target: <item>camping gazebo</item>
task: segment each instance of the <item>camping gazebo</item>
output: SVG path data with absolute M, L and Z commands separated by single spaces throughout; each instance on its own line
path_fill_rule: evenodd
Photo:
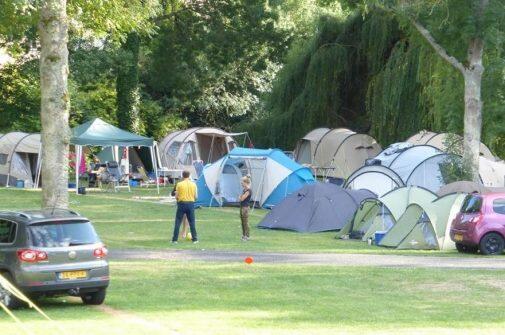
M 82 158 L 82 146 L 112 147 L 114 160 L 119 161 L 118 152 L 119 147 L 127 148 L 132 147 L 149 147 L 150 151 L 153 168 L 156 176 L 156 184 L 159 193 L 158 170 L 158 165 L 156 151 L 156 142 L 151 138 L 144 137 L 121 129 L 107 123 L 99 118 L 94 119 L 72 129 L 72 135 L 70 143 L 75 145 L 76 161 L 76 167 L 78 167 Z M 79 168 L 76 168 L 76 192 L 78 192 Z M 127 153 L 126 158 L 129 166 L 129 158 Z

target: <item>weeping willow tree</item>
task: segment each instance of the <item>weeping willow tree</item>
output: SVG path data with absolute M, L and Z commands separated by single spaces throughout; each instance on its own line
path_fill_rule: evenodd
M 333 127 L 347 127 L 356 131 L 370 133 L 384 146 L 397 141 L 402 141 L 420 129 L 429 129 L 434 131 L 462 133 L 463 128 L 464 92 L 464 82 L 457 70 L 447 65 L 414 28 L 400 24 L 391 13 L 377 9 L 364 15 L 357 13 L 344 19 L 329 17 L 321 17 L 316 34 L 310 40 L 297 44 L 291 50 L 284 67 L 277 77 L 272 91 L 265 99 L 265 111 L 244 128 L 251 132 L 258 145 L 293 148 L 296 140 L 312 129 L 320 126 Z M 488 53 L 484 60 L 487 70 L 483 79 L 483 98 L 486 108 L 484 116 L 483 140 L 497 155 L 504 156 L 505 126 L 500 106 L 505 102 L 505 81 L 503 76 L 504 62 L 498 49 Z

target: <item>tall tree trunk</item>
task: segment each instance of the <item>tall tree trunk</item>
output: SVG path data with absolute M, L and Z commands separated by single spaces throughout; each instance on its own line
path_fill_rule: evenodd
M 38 28 L 41 46 L 40 67 L 41 111 L 41 121 L 42 129 L 41 133 L 42 147 L 42 207 L 68 208 L 68 157 L 70 132 L 68 123 L 69 115 L 69 97 L 67 84 L 68 72 L 68 53 L 67 44 L 68 40 L 66 8 L 66 0 L 44 0 L 42 3 Z
M 464 98 L 465 102 L 464 119 L 463 154 L 463 162 L 466 170 L 473 181 L 480 182 L 479 171 L 479 164 L 482 124 L 482 110 L 481 91 L 482 77 L 484 70 L 483 61 L 484 43 L 482 39 L 477 37 L 470 40 L 468 50 L 467 64 L 465 66 L 454 57 L 448 54 L 446 50 L 440 45 L 436 41 L 429 31 L 423 26 L 414 20 L 411 20 L 413 24 L 420 33 L 441 57 L 461 72 L 464 78 L 465 92 Z M 483 13 L 488 4 L 489 0 L 480 0 L 480 6 L 477 14 L 479 22 L 482 18 Z
M 118 108 L 117 115 L 120 127 L 137 133 L 140 129 L 139 109 L 139 103 L 140 99 L 138 83 L 139 79 L 139 66 L 138 66 L 140 47 L 140 36 L 135 32 L 129 33 L 126 40 L 123 44 L 118 67 L 116 87 Z
M 464 125 L 463 158 L 468 170 L 471 174 L 471 178 L 476 182 L 480 182 L 479 173 L 479 163 L 482 123 L 482 112 L 481 89 L 482 77 L 484 69 L 482 62 L 483 54 L 483 49 L 484 43 L 479 37 L 470 42 L 468 50 L 468 66 L 464 72 L 465 93 L 464 96 L 465 102 Z

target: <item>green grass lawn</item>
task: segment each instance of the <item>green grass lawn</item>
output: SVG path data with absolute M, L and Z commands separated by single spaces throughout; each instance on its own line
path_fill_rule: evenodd
M 419 255 L 462 256 L 454 251 L 400 251 L 371 246 L 359 241 L 336 240 L 334 232 L 303 234 L 294 232 L 259 229 L 255 227 L 268 211 L 255 208 L 250 218 L 252 241 L 245 243 L 240 240 L 241 228 L 237 208 L 202 208 L 197 210 L 197 228 L 201 244 L 195 246 L 188 242 L 181 242 L 176 247 L 170 244 L 173 227 L 175 208 L 173 204 L 161 203 L 152 197 L 158 196 L 154 189 L 137 189 L 130 193 L 126 191 L 115 193 L 93 193 L 83 196 L 71 195 L 71 207 L 91 219 L 104 242 L 111 248 L 140 248 L 161 249 L 170 248 L 185 249 L 198 248 L 210 250 L 226 250 L 288 252 L 308 252 L 404 254 Z M 40 207 L 40 193 L 35 191 L 25 191 L 13 189 L 0 189 L 0 209 L 23 209 Z M 161 188 L 162 196 L 168 196 L 169 188 Z
M 111 261 L 112 280 L 106 305 L 97 307 L 82 306 L 79 299 L 66 297 L 42 300 L 40 305 L 57 323 L 45 322 L 32 310 L 17 310 L 16 314 L 24 323 L 27 334 L 111 335 L 116 334 L 321 334 L 347 333 L 352 334 L 380 333 L 385 334 L 459 334 L 501 333 L 505 325 L 503 318 L 505 271 L 313 266 L 292 265 L 166 261 Z M 155 199 L 143 200 L 138 197 L 156 196 L 154 190 L 136 190 L 131 192 L 90 194 L 85 196 L 71 195 L 71 207 L 92 219 L 104 242 L 111 248 L 189 249 L 194 248 L 242 251 L 405 253 L 369 246 L 364 243 L 336 240 L 333 233 L 309 234 L 253 229 L 253 240 L 246 243 L 240 241 L 240 226 L 237 209 L 199 209 L 197 213 L 201 242 L 197 246 L 185 241 L 174 247 L 169 242 L 173 226 L 174 205 L 157 203 Z M 40 192 L 0 188 L 0 209 L 36 208 L 40 206 Z M 0 310 L 0 335 L 24 333 Z M 251 222 L 254 227 L 267 212 L 255 209 Z M 454 252 L 410 252 L 415 255 L 458 255 Z
M 43 300 L 40 306 L 69 334 L 299 334 L 372 333 L 379 331 L 385 334 L 445 334 L 500 333 L 504 326 L 503 312 L 505 308 L 503 271 L 477 271 L 375 268 L 345 268 L 326 266 L 294 266 L 286 265 L 202 263 L 192 262 L 131 261 L 127 262 L 112 262 L 112 280 L 106 307 L 84 307 L 77 299 L 60 298 Z M 54 334 L 59 332 L 48 322 L 42 321 L 33 311 L 23 310 L 16 313 L 37 334 Z M 0 314 L 0 334 L 18 334 L 14 324 L 4 315 Z

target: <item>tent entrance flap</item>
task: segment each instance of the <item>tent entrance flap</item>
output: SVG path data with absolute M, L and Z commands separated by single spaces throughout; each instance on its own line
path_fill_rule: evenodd
M 220 178 L 219 184 L 220 188 L 220 193 L 223 203 L 236 203 L 238 198 L 241 193 L 241 185 L 240 181 L 242 174 L 240 170 L 237 166 L 230 164 L 226 164 L 223 168 Z
M 198 148 L 201 160 L 203 160 L 204 164 L 212 163 L 216 161 L 228 153 L 227 149 L 226 138 L 221 136 L 210 135 L 204 134 L 196 134 Z
M 229 159 L 223 166 L 215 193 L 220 200 L 221 205 L 238 203 L 238 197 L 242 194 L 241 178 L 245 176 L 250 176 L 251 180 L 252 197 L 251 201 L 255 204 L 262 204 L 263 200 L 262 194 L 263 192 L 264 174 L 266 167 L 266 160 L 250 159 Z

